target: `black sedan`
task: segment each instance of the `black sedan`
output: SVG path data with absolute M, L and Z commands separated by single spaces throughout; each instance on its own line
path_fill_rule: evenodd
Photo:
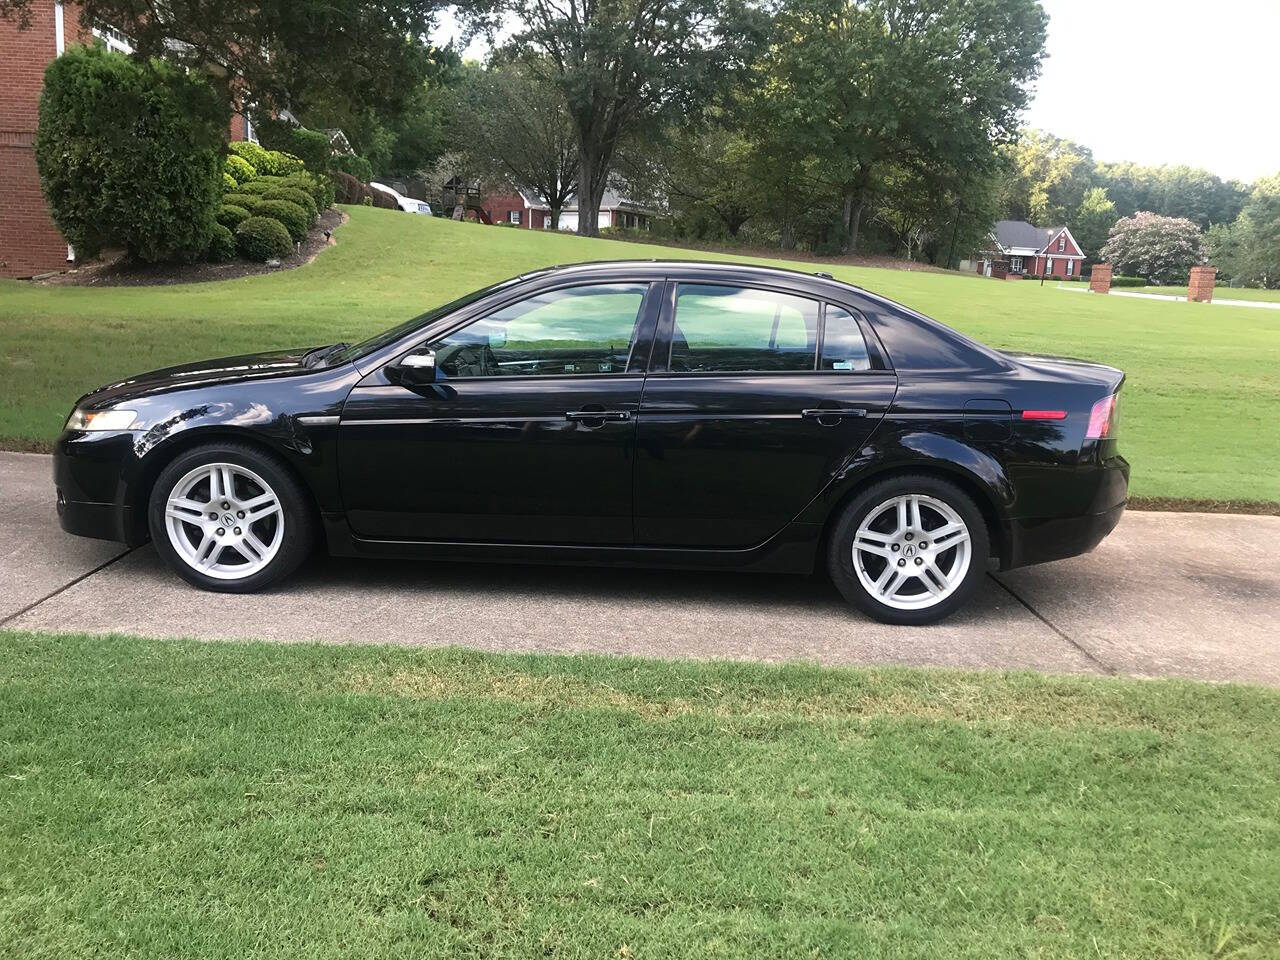
M 54 462 L 58 514 L 67 532 L 140 544 L 149 538 L 178 575 L 205 589 L 242 592 L 261 588 L 293 572 L 320 538 L 337 555 L 635 565 L 806 573 L 823 566 L 847 600 L 883 622 L 918 624 L 939 620 L 963 604 L 987 569 L 1006 569 L 1088 552 L 1117 524 L 1127 500 L 1128 468 L 1114 437 L 1122 372 L 1104 365 L 995 351 L 903 306 L 826 276 L 721 263 L 610 262 L 544 270 L 482 289 L 366 341 L 197 363 L 146 374 L 101 388 L 79 400 L 58 442 Z

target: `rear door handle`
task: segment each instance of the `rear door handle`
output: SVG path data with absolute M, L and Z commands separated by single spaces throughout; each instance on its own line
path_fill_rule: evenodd
M 867 410 L 863 408 L 806 408 L 801 411 L 802 418 L 809 419 L 860 418 L 867 416 Z
M 581 410 L 565 412 L 565 419 L 572 421 L 588 421 L 592 420 L 609 421 L 626 421 L 631 419 L 631 412 L 626 410 Z

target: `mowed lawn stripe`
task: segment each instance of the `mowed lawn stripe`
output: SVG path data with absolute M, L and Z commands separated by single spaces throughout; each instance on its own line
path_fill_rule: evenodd
M 897 669 L 855 670 L 371 648 L 227 644 L 11 633 L 0 635 L 0 922 L 14 957 L 276 957 L 1136 957 L 1273 956 L 1280 934 L 1280 692 L 1238 686 Z
M 358 339 L 486 283 L 556 263 L 635 257 L 714 258 L 701 252 L 535 231 L 495 228 L 363 208 L 347 208 L 351 221 L 336 232 L 338 243 L 306 267 L 268 276 L 186 286 L 94 288 L 39 287 L 0 280 L 0 368 L 7 390 L 0 412 L 0 444 L 38 449 L 54 439 L 74 399 L 90 388 L 157 366 L 242 352 Z M 1129 374 L 1122 409 L 1122 449 L 1133 462 L 1132 492 L 1139 497 L 1280 502 L 1280 344 L 1280 315 L 1271 311 L 1095 296 L 1028 281 L 1001 282 L 964 274 L 876 269 L 822 264 L 821 269 L 914 307 L 1000 348 L 1076 356 L 1117 365 Z M 804 269 L 803 262 L 761 261 L 786 267 Z

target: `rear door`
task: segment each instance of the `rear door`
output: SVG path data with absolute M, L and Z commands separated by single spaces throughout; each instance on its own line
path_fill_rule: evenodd
M 669 281 L 638 418 L 635 491 L 637 544 L 739 549 L 761 543 L 784 527 L 834 478 L 888 410 L 897 387 L 893 371 L 880 368 L 879 352 L 868 350 L 866 322 L 844 308 L 775 287 L 697 281 Z

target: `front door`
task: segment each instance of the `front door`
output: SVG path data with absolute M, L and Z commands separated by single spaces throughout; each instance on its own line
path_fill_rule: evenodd
M 789 523 L 838 473 L 886 413 L 897 387 L 893 371 L 876 369 L 859 319 L 843 308 L 780 291 L 742 286 L 679 282 L 667 295 L 639 416 L 636 471 L 636 537 L 638 544 L 739 549 L 762 543 Z
M 339 447 L 340 477 L 349 523 L 357 536 L 380 539 L 562 544 L 632 542 L 634 439 L 648 350 L 634 351 L 649 290 L 648 283 L 613 283 L 572 286 L 539 293 L 447 334 L 433 343 L 435 382 L 409 387 L 393 383 L 386 370 L 374 371 L 351 392 L 342 415 Z

